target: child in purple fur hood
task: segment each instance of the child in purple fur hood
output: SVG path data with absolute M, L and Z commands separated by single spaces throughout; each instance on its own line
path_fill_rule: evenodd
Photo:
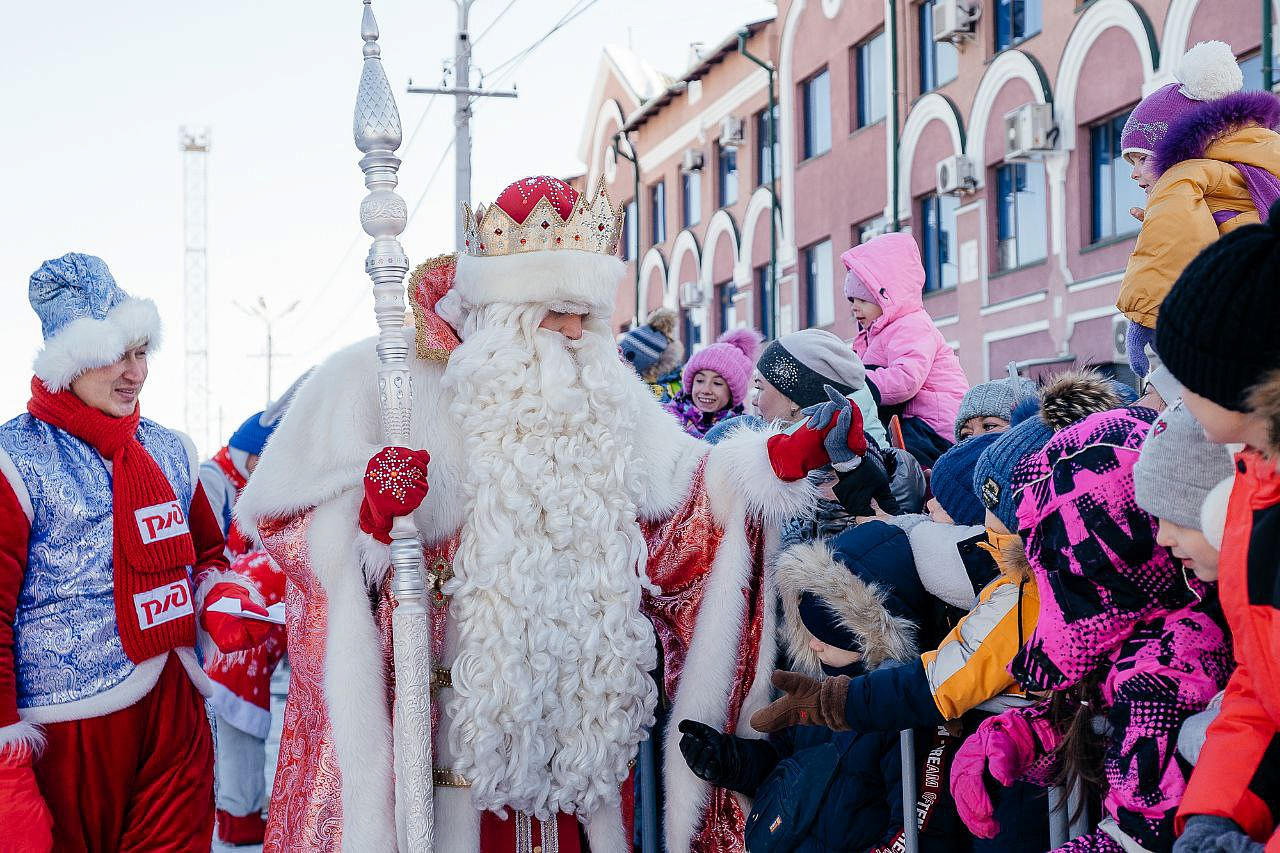
M 972 830 L 991 829 L 986 775 L 1001 783 L 1069 784 L 1076 778 L 1097 780 L 1105 815 L 1098 828 L 1058 849 L 1073 851 L 1170 851 L 1174 842 L 1174 817 L 1188 780 L 1174 753 L 1182 721 L 1202 710 L 1227 681 L 1234 664 L 1215 585 L 1187 578 L 1168 550 L 1156 543 L 1157 520 L 1136 505 L 1132 470 L 1156 413 L 1137 407 L 1097 413 L 1059 431 L 1044 448 L 1016 465 L 1012 484 L 1018 503 L 1018 522 L 1040 593 L 1039 618 L 1031 636 L 1008 669 L 1027 691 L 1049 691 L 1052 696 L 1031 708 L 1015 709 L 984 721 L 956 755 L 952 780 L 958 807 Z M 1109 731 L 1099 736 L 1092 725 L 1095 716 L 1104 715 Z
M 1185 266 L 1208 244 L 1237 227 L 1264 221 L 1272 203 L 1280 196 L 1280 136 L 1274 130 L 1280 123 L 1280 100 L 1268 92 L 1242 92 L 1243 77 L 1230 46 L 1212 40 L 1192 46 L 1178 65 L 1177 80 L 1148 95 L 1132 112 L 1121 135 L 1122 154 L 1134 168 L 1132 177 L 1149 196 L 1145 212 L 1133 210 L 1143 224 L 1124 276 L 1117 305 L 1130 321 L 1127 341 L 1130 364 L 1140 377 L 1149 371 L 1144 347 L 1153 343 L 1159 307 Z

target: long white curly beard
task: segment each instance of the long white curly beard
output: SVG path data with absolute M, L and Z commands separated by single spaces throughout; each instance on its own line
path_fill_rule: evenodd
M 458 630 L 449 737 L 458 772 L 470 780 L 473 804 L 497 812 L 508 806 L 546 820 L 559 811 L 590 817 L 602 806 L 616 804 L 636 748 L 653 719 L 657 688 L 649 675 L 656 658 L 653 628 L 639 612 L 646 547 L 636 519 L 634 479 L 644 475 L 631 457 L 621 363 L 604 323 L 591 320 L 581 342 L 536 327 L 544 311 L 534 306 L 493 305 L 471 317 L 463 344 L 451 354 L 443 385 L 455 395 L 449 411 L 463 432 L 468 469 L 463 486 L 467 509 L 449 593 Z

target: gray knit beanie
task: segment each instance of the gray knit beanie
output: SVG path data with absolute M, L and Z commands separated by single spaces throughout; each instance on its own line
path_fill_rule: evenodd
M 1184 528 L 1200 529 L 1202 520 L 1201 510 L 1206 497 L 1214 487 L 1235 473 L 1231 455 L 1226 446 L 1211 443 L 1206 438 L 1200 425 L 1188 410 L 1178 404 L 1165 410 L 1153 425 L 1142 447 L 1140 456 L 1133 470 L 1136 501 L 1142 509 L 1158 518 L 1166 519 Z
M 954 426 L 955 441 L 959 443 L 962 426 L 972 418 L 997 417 L 1009 422 L 1013 410 L 1021 400 L 1036 397 L 1038 392 L 1034 382 L 1014 374 L 1005 378 L 991 381 L 973 387 L 963 396 Z
M 832 385 L 842 394 L 849 395 L 865 387 L 865 368 L 859 357 L 852 350 L 851 346 L 832 333 L 821 329 L 806 329 L 785 335 L 769 345 L 757 361 L 756 370 L 784 395 L 802 408 L 824 402 L 827 398 L 823 388 L 824 383 Z

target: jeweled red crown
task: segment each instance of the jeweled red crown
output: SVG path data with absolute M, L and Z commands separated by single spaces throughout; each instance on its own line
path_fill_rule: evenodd
M 491 207 L 480 205 L 473 214 L 468 204 L 462 204 L 466 224 L 464 253 L 479 257 L 490 257 L 551 250 L 575 250 L 610 255 L 616 254 L 622 231 L 623 210 L 613 205 L 601 178 L 590 201 L 563 181 L 546 175 L 524 179 L 509 185 Z

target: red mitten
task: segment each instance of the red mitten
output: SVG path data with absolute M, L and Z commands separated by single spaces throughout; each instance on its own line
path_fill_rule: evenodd
M 390 532 L 394 518 L 408 515 L 418 508 L 428 493 L 427 473 L 430 456 L 425 450 L 414 451 L 403 447 L 385 447 L 371 458 L 367 466 L 364 481 L 364 495 L 359 514 L 359 528 L 384 544 L 390 544 Z
M 225 613 L 209 611 L 209 606 L 219 600 L 233 598 L 238 600 L 242 611 L 267 616 L 269 611 L 252 600 L 247 589 L 233 582 L 220 582 L 212 586 L 206 594 L 201 615 L 201 624 L 219 650 L 225 654 L 246 650 L 257 646 L 264 642 L 274 624 Z
M 17 853 L 47 853 L 52 850 L 52 817 L 38 787 L 29 753 L 17 755 L 10 754 L 0 758 L 0 826 L 4 827 L 5 839 L 3 849 Z
M 767 442 L 768 453 L 773 470 L 780 479 L 789 482 L 803 479 L 809 472 L 831 464 L 839 471 L 852 470 L 867 452 L 867 445 L 860 412 L 849 400 L 828 384 L 825 388 L 829 401 L 803 410 L 810 416 L 801 427 L 791 434 L 775 434 Z

